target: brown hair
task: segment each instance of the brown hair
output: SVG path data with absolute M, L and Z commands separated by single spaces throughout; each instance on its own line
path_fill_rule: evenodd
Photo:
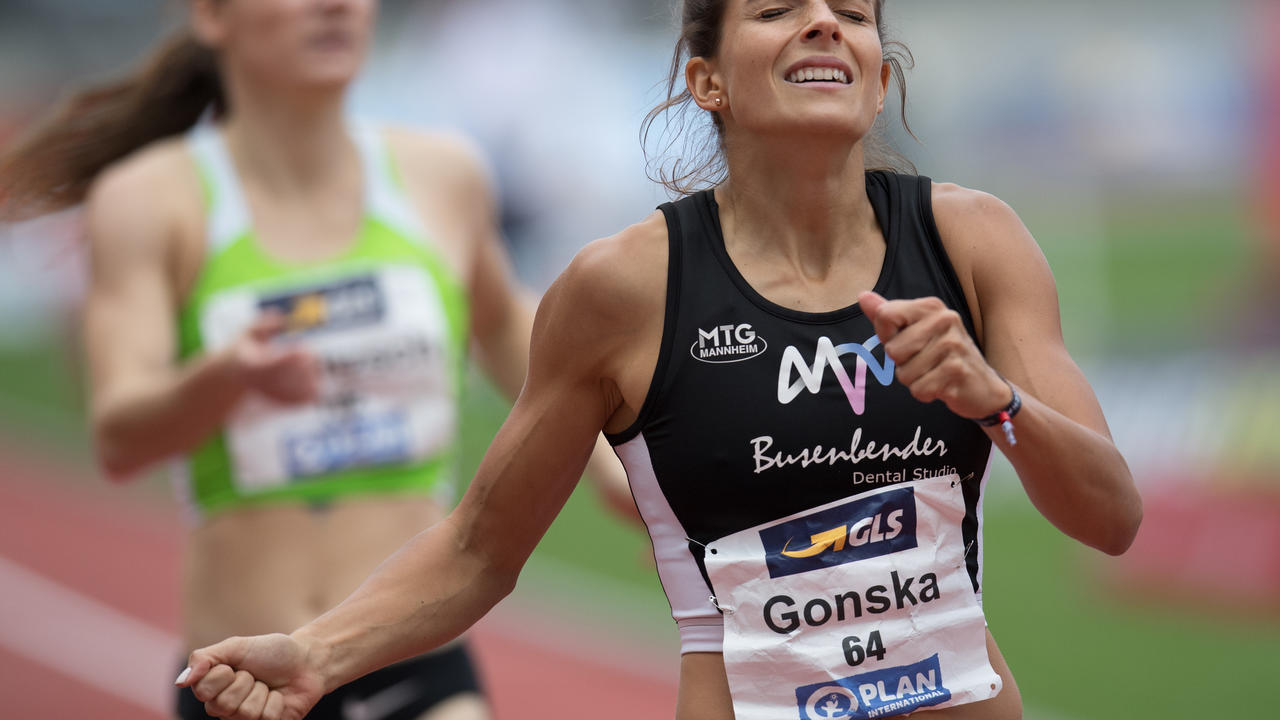
M 641 142 L 645 147 L 649 176 L 677 195 L 689 195 L 703 187 L 719 184 L 726 178 L 722 122 L 718 113 L 710 113 L 713 138 L 704 126 L 700 132 L 687 132 L 690 125 L 700 124 L 703 119 L 687 88 L 675 93 L 687 60 L 694 57 L 714 57 L 719 50 L 724 14 L 729 0 L 683 0 L 679 36 L 673 55 L 666 85 L 666 99 L 649 112 L 641 126 Z M 888 40 L 883 11 L 886 0 L 873 0 L 877 30 L 884 50 L 884 61 L 889 64 L 898 89 L 900 118 L 907 132 L 911 133 L 906 114 L 906 88 L 904 68 L 913 67 L 914 59 L 905 44 Z M 868 169 L 888 169 L 914 173 L 916 168 L 905 157 L 895 150 L 884 136 L 884 127 L 878 118 L 877 127 L 867 139 Z M 660 134 L 667 139 L 662 144 L 662 155 L 666 156 L 681 141 L 684 151 L 659 163 L 657 167 L 648 152 L 648 138 L 655 122 L 668 113 L 667 126 Z
M 154 141 L 187 131 L 211 105 L 216 114 L 225 112 L 225 101 L 213 51 L 197 42 L 187 30 L 165 41 L 133 75 L 114 83 L 80 92 L 64 102 L 0 157 L 0 218 L 22 219 L 72 206 L 82 202 L 94 178 L 107 166 Z

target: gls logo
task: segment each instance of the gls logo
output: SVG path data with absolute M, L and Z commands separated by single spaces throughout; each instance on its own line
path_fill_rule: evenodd
M 861 498 L 761 530 L 759 534 L 766 553 L 766 564 L 771 578 L 776 578 L 844 564 L 914 548 L 917 544 L 916 530 L 917 518 L 913 487 L 904 487 Z
M 788 346 L 783 353 L 778 378 L 778 401 L 782 404 L 788 404 L 806 388 L 812 395 L 820 392 L 826 366 L 830 366 L 846 396 L 854 413 L 860 416 L 865 411 L 866 375 L 869 367 L 876 380 L 883 386 L 889 386 L 893 381 L 895 366 L 892 359 L 886 356 L 882 364 L 871 352 L 881 344 L 878 336 L 874 335 L 864 343 L 850 343 L 834 346 L 828 337 L 819 338 L 812 367 L 806 364 L 799 350 L 794 346 Z M 854 378 L 851 382 L 840 357 L 852 353 L 857 355 Z M 791 380 L 793 369 L 799 376 L 795 381 Z
M 698 360 L 710 363 L 729 363 L 743 361 L 764 353 L 767 348 L 767 342 L 755 332 L 750 324 L 735 324 L 718 325 L 710 330 L 698 329 L 698 339 L 690 348 L 691 356 Z
M 898 508 L 887 515 L 881 514 L 860 520 L 850 528 L 847 524 L 811 536 L 809 547 L 797 550 L 790 550 L 785 547 L 780 554 L 794 558 L 804 558 L 813 557 L 830 549 L 836 552 L 843 550 L 845 546 L 856 547 L 872 542 L 878 542 L 895 538 L 900 534 L 903 528 L 901 520 L 904 511 Z

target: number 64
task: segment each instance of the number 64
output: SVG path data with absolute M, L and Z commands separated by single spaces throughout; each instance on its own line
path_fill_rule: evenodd
M 879 631 L 872 631 L 868 637 L 864 648 L 861 639 L 857 636 L 850 636 L 845 638 L 842 643 L 845 660 L 851 666 L 860 665 L 869 655 L 879 660 L 883 660 L 886 653 Z

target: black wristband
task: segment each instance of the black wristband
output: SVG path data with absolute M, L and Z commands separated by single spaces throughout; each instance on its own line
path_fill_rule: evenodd
M 1009 446 L 1017 445 L 1012 419 L 1021 409 L 1022 401 L 1016 389 L 1009 381 L 1001 376 L 1001 378 L 1011 390 L 1012 398 L 1008 405 L 1002 409 L 990 415 L 980 418 L 973 418 L 973 421 L 984 427 L 1001 426 L 1004 432 Z
M 1000 410 L 987 416 L 972 419 L 980 425 L 986 427 L 994 426 L 1012 418 L 1019 412 L 1022 406 L 1022 401 L 1017 391 L 1008 380 L 1002 378 L 1011 391 L 1012 397 L 1008 405 Z

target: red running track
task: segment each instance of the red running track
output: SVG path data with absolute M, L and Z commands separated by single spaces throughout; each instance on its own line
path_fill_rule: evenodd
M 38 719 L 160 720 L 172 697 L 167 685 L 178 664 L 178 590 L 182 527 L 171 504 L 149 500 L 49 463 L 18 459 L 4 451 L 0 467 L 0 714 L 7 718 Z M 472 641 L 498 718 L 538 720 L 608 717 L 618 720 L 651 720 L 673 716 L 676 692 L 674 659 L 623 657 L 621 640 L 584 634 L 505 604 L 472 632 Z

